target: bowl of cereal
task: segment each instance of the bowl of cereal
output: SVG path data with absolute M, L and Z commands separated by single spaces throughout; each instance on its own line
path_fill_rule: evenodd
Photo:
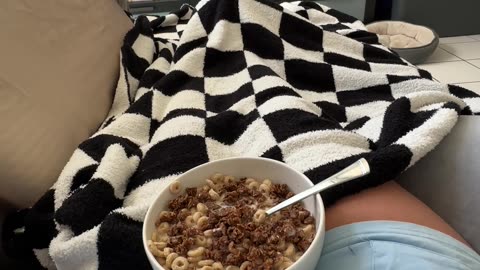
M 158 270 L 185 270 L 190 269 L 217 270 L 221 269 L 230 270 L 276 269 L 303 270 L 315 269 L 323 247 L 325 220 L 324 206 L 320 195 L 312 196 L 267 217 L 265 210 L 292 196 L 313 186 L 312 182 L 303 174 L 283 163 L 271 159 L 246 157 L 222 159 L 197 166 L 181 175 L 162 190 L 149 208 L 144 221 L 142 238 L 145 251 L 152 268 Z

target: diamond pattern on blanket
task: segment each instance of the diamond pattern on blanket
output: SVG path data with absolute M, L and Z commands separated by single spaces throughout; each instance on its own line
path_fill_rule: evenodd
M 207 33 L 211 33 L 219 21 L 224 20 L 235 23 L 240 21 L 239 16 L 238 0 L 223 1 L 221 0 L 210 0 L 203 9 L 203 12 L 197 13 Z
M 266 59 L 259 56 L 254 53 L 247 51 L 245 51 L 245 56 L 247 63 L 248 67 L 253 67 L 257 65 L 264 66 L 271 70 L 276 74 L 274 75 L 284 79 L 286 78 L 284 60 Z
M 226 52 L 231 51 L 242 51 L 244 48 L 244 43 L 249 41 L 245 39 L 238 39 L 230 38 L 230 36 L 242 36 L 241 24 L 236 22 L 231 22 L 227 20 L 220 20 L 209 35 L 207 46 L 209 48 L 211 48 Z
M 395 99 L 392 95 L 391 90 L 389 85 L 381 85 L 372 87 L 362 88 L 351 91 L 346 91 L 338 92 L 337 95 L 340 104 L 346 106 L 353 106 L 381 100 L 389 101 L 393 101 Z
M 222 77 L 231 75 L 246 69 L 247 65 L 244 52 L 240 51 L 232 51 L 224 52 L 211 48 L 206 48 L 206 53 L 204 63 L 204 69 L 205 77 Z
M 282 16 L 280 27 L 280 35 L 283 39 L 292 44 L 303 49 L 311 50 L 320 52 L 323 51 L 323 31 L 319 28 L 306 21 L 294 16 L 284 13 Z M 309 37 L 309 39 L 305 39 L 305 35 Z
M 234 111 L 227 111 L 224 113 L 218 114 L 212 117 L 207 118 L 205 127 L 206 133 L 206 137 L 214 139 L 221 143 L 228 145 L 233 144 L 243 133 L 248 127 L 253 122 L 260 117 L 260 116 L 257 110 L 254 110 L 249 113 L 245 115 L 239 113 Z M 229 132 L 224 132 L 225 130 L 229 130 Z
M 294 87 L 299 89 L 306 90 L 326 92 L 331 91 L 335 91 L 335 83 L 332 68 L 332 66 L 324 63 L 313 63 L 308 61 L 302 60 L 286 60 L 285 63 L 285 67 L 287 79 Z
M 274 34 L 278 36 L 279 34 L 280 26 L 282 15 L 282 7 L 277 5 L 272 5 L 267 1 L 239 1 L 239 16 L 241 24 L 247 23 L 251 23 L 259 25 L 264 27 Z
M 244 41 L 245 45 L 245 50 L 249 51 L 265 59 L 271 59 L 284 60 L 284 51 L 282 43 L 282 39 L 278 36 L 274 34 L 264 27 L 257 24 L 245 23 L 241 25 L 242 37 Z
M 323 63 L 324 61 L 324 53 L 319 51 L 308 50 L 297 47 L 284 40 L 282 40 L 283 48 L 284 52 L 283 52 L 285 61 L 286 60 L 295 60 L 295 59 L 307 61 L 317 63 Z
M 332 65 L 342 66 L 354 69 L 369 71 L 371 71 L 370 64 L 369 66 L 368 62 L 363 61 L 340 54 L 334 53 L 325 53 L 324 57 L 324 61 Z
M 231 109 L 239 102 L 241 101 L 245 103 L 244 99 L 251 97 L 254 93 L 252 82 L 248 81 L 240 86 L 239 88 L 229 88 L 235 91 L 225 91 L 220 95 L 215 95 L 215 93 L 206 92 L 206 107 L 207 111 L 212 112 L 219 113 L 226 110 Z M 210 90 L 215 90 L 219 89 L 218 84 L 215 84 L 211 87 L 205 87 Z M 218 81 L 214 79 L 206 79 L 206 84 L 208 84 L 212 81 Z M 228 79 L 224 84 L 228 85 Z M 254 102 L 253 98 L 251 102 Z M 241 105 L 245 107 L 245 104 Z M 225 89 L 226 87 L 222 88 Z
M 240 156 L 265 157 L 285 162 L 318 183 L 361 157 L 369 161 L 371 174 L 361 179 L 340 185 L 321 193 L 325 203 L 329 205 L 343 197 L 393 179 L 433 149 L 455 124 L 459 114 L 480 114 L 480 99 L 478 95 L 458 86 L 450 86 L 435 82 L 427 71 L 420 70 L 378 43 L 378 36 L 368 32 L 361 22 L 352 17 L 314 2 L 287 2 L 279 4 L 266 0 L 209 0 L 198 11 L 187 5 L 167 16 L 138 16 L 133 27 L 126 35 L 121 51 L 120 73 L 111 110 L 100 129 L 77 148 L 54 186 L 28 211 L 25 228 L 29 248 L 33 247 L 40 263 L 45 267 L 53 265 L 60 269 L 150 269 L 141 242 L 142 222 L 149 205 L 161 189 L 179 175 L 196 166 L 217 159 Z

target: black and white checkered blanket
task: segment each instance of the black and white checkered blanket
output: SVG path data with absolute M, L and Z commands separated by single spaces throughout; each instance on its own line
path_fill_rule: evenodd
M 303 172 L 314 182 L 318 182 L 361 157 L 369 161 L 372 171 L 369 176 L 334 188 L 321 194 L 327 205 L 344 196 L 390 180 L 416 162 L 436 146 L 455 124 L 459 115 L 480 112 L 480 99 L 476 94 L 459 87 L 435 82 L 429 73 L 418 69 L 378 44 L 377 36 L 367 32 L 361 21 L 313 2 L 300 2 L 276 4 L 263 0 L 210 0 L 198 12 L 186 5 L 178 12 L 162 17 L 155 16 L 139 17 L 133 29 L 126 35 L 121 52 L 121 73 L 110 114 L 98 132 L 78 147 L 52 189 L 27 213 L 25 234 L 38 260 L 44 267 L 63 269 L 148 269 L 149 265 L 143 250 L 141 236 L 142 222 L 149 204 L 167 183 L 190 168 L 209 161 L 234 156 L 260 156 L 280 160 Z

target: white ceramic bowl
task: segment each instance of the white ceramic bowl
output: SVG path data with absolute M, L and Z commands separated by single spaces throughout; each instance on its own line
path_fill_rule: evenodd
M 306 176 L 283 163 L 274 160 L 262 158 L 228 158 L 207 163 L 196 167 L 186 172 L 176 179 L 181 183 L 182 193 L 186 187 L 197 187 L 204 184 L 205 179 L 216 173 L 220 173 L 237 177 L 251 177 L 257 179 L 271 179 L 273 183 L 287 184 L 294 193 L 298 193 L 312 186 L 312 182 Z M 287 269 L 291 270 L 314 270 L 321 254 L 325 232 L 325 219 L 324 206 L 320 195 L 315 195 L 304 200 L 305 208 L 311 212 L 316 221 L 316 235 L 312 243 L 303 256 Z M 143 245 L 149 261 L 153 269 L 158 270 L 164 270 L 148 249 L 147 241 L 151 236 L 155 228 L 155 222 L 161 211 L 167 210 L 168 201 L 177 197 L 168 190 L 168 184 L 160 193 L 148 210 L 143 225 Z

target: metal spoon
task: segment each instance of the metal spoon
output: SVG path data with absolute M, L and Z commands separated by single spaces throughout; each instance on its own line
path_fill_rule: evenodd
M 271 215 L 276 212 L 286 207 L 304 199 L 310 196 L 335 186 L 366 175 L 370 174 L 370 168 L 368 162 L 363 158 L 362 158 L 346 168 L 332 176 L 324 180 L 312 187 L 296 195 L 291 197 L 277 205 L 271 208 L 266 211 L 266 216 Z

